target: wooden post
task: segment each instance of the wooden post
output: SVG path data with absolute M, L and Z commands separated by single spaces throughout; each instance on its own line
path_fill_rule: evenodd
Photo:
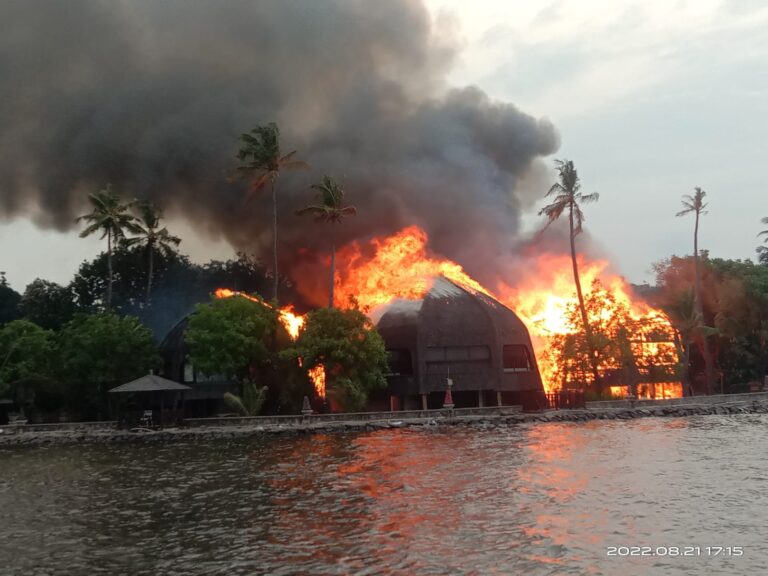
M 423 393 L 421 394 L 422 406 L 422 410 L 426 411 L 428 409 L 427 396 L 427 395 Z
M 496 393 L 497 399 L 497 406 L 501 407 L 503 405 L 502 400 L 502 393 L 501 391 L 497 391 Z
M 483 390 L 478 390 L 478 407 L 484 407 L 484 397 Z

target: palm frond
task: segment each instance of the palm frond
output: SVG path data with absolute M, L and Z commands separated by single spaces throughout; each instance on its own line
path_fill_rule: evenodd
M 345 216 L 354 215 L 357 213 L 355 206 L 343 206 L 344 192 L 342 187 L 336 180 L 326 174 L 319 183 L 311 185 L 310 188 L 317 191 L 317 195 L 318 203 L 307 206 L 296 212 L 297 215 L 301 215 L 310 214 L 316 216 L 316 220 L 331 223 L 340 223 Z
M 567 203 L 557 202 L 546 206 L 539 211 L 539 215 L 543 215 L 547 217 L 550 223 L 558 220 L 567 206 Z

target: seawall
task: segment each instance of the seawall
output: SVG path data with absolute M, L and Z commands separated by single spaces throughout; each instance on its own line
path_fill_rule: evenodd
M 519 406 L 492 407 L 441 410 L 300 415 L 187 419 L 183 426 L 153 430 L 138 429 L 128 430 L 118 429 L 115 422 L 14 425 L 4 426 L 0 435 L 0 446 L 37 445 L 84 443 L 142 443 L 245 438 L 259 435 L 325 433 L 411 427 L 457 426 L 496 427 L 538 422 L 584 422 L 594 420 L 624 420 L 647 417 L 681 417 L 695 415 L 768 413 L 768 392 L 651 401 L 647 400 L 588 402 L 585 409 L 567 410 L 552 410 L 523 413 Z

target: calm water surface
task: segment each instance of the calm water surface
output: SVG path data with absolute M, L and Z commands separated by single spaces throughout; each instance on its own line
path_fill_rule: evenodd
M 662 574 L 768 574 L 768 418 L 762 414 L 605 422 L 526 425 L 499 429 L 429 428 L 322 436 L 142 446 L 70 446 L 0 450 L 0 574 L 133 575 L 368 574 Z M 607 546 L 701 547 L 698 557 L 608 557 Z M 742 557 L 707 557 L 705 546 L 742 546 Z

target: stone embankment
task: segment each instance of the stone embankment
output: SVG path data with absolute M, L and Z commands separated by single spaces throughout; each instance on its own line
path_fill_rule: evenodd
M 671 400 L 590 402 L 585 409 L 569 410 L 552 410 L 524 413 L 516 406 L 444 410 L 360 413 L 301 416 L 274 416 L 243 418 L 214 418 L 187 420 L 184 426 L 155 430 L 141 429 L 125 430 L 117 429 L 114 422 L 5 426 L 0 433 L 0 446 L 88 443 L 159 443 L 173 441 L 186 441 L 245 438 L 264 435 L 287 435 L 363 431 L 408 427 L 429 428 L 452 425 L 485 428 L 508 426 L 540 422 L 585 422 L 595 420 L 625 420 L 647 417 L 681 417 L 699 415 L 768 414 L 768 393 L 758 393 L 688 398 Z

